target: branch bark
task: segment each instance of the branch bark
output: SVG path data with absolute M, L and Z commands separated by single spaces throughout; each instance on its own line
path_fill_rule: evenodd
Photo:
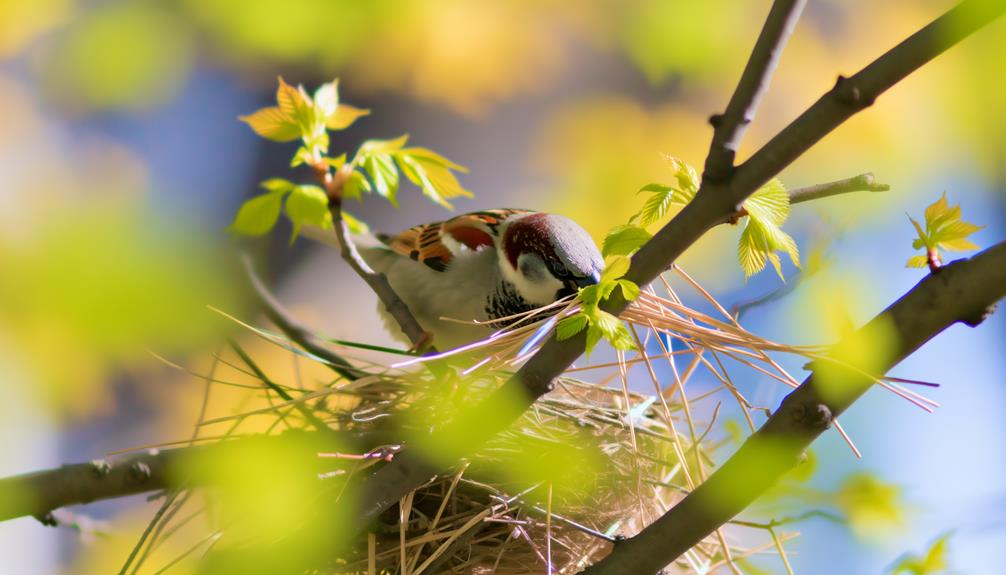
M 590 575 L 633 573 L 655 573 L 743 510 L 798 462 L 801 454 L 836 418 L 873 385 L 874 379 L 855 369 L 841 368 L 841 379 L 837 382 L 833 371 L 823 378 L 818 368 L 794 391 L 786 397 L 777 411 L 722 467 L 669 511 L 634 537 L 619 542 L 608 556 L 583 572 Z M 887 353 L 877 359 L 876 373 L 884 373 L 952 324 L 960 321 L 973 327 L 982 321 L 997 301 L 1006 296 L 1006 241 L 967 260 L 956 261 L 923 279 L 910 291 L 837 347 L 855 341 L 870 341 L 892 329 L 895 336 Z
M 379 298 L 389 313 L 396 321 L 405 335 L 411 342 L 415 350 L 436 351 L 430 345 L 430 334 L 423 329 L 409 308 L 392 287 L 384 274 L 374 271 L 361 256 L 352 238 L 352 234 L 342 215 L 342 191 L 346 176 L 350 172 L 342 169 L 334 172 L 325 164 L 320 162 L 313 166 L 319 182 L 323 185 L 329 199 L 329 208 L 333 221 L 335 233 L 339 243 L 341 256 L 361 279 L 363 279 Z
M 714 127 L 714 133 L 704 168 L 704 179 L 721 180 L 729 177 L 740 142 L 748 126 L 753 120 L 758 106 L 767 89 L 786 42 L 791 34 L 806 4 L 806 0 L 776 0 L 772 6 L 736 88 L 723 115 L 713 115 L 710 120 Z
M 790 190 L 789 195 L 791 205 L 838 195 L 865 191 L 870 192 L 885 192 L 890 190 L 890 185 L 878 183 L 873 173 L 865 173 L 856 176 L 844 179 Z M 747 209 L 742 207 L 724 219 L 722 223 L 736 223 L 737 219 L 748 215 Z
M 212 460 L 239 444 L 245 449 L 250 445 L 281 444 L 282 448 L 302 452 L 305 461 L 318 460 L 319 465 L 332 465 L 317 458 L 317 452 L 349 448 L 364 453 L 392 440 L 391 434 L 382 432 L 339 432 L 327 429 L 323 431 L 289 431 L 275 436 L 251 436 L 210 444 L 159 450 L 148 450 L 109 460 L 96 460 L 0 479 L 0 521 L 31 515 L 44 521 L 50 512 L 61 507 L 171 488 L 189 487 L 206 484 L 209 478 L 193 474 L 192 460 Z
M 852 78 L 840 80 L 834 88 L 739 167 L 723 182 L 713 182 L 704 179 L 694 200 L 687 205 L 633 256 L 626 278 L 640 285 L 648 285 L 709 229 L 734 213 L 743 200 L 849 117 L 867 107 L 880 94 L 919 67 L 1006 11 L 1006 3 L 983 0 L 966 0 L 876 60 Z M 551 389 L 553 382 L 585 350 L 585 334 L 560 341 L 553 334 L 536 354 L 491 397 L 467 410 L 456 422 L 432 432 L 430 441 L 438 446 L 455 445 L 456 453 L 442 453 L 445 459 L 460 458 L 512 424 L 536 399 Z M 440 468 L 408 450 L 378 471 L 367 484 L 360 503 L 361 524 L 367 524 L 409 492 L 436 475 Z M 619 315 L 627 305 L 616 293 L 605 306 L 605 310 Z

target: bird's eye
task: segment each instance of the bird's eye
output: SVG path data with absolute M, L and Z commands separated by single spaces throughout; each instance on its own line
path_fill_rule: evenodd
M 559 261 L 555 260 L 551 260 L 549 265 L 553 275 L 557 278 L 561 278 L 568 275 L 568 271 L 564 265 Z

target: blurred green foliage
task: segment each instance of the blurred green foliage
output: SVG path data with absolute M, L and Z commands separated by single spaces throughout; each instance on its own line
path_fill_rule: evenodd
M 157 2 L 142 0 L 137 2 L 104 3 L 82 13 L 71 28 L 57 39 L 43 63 L 44 86 L 49 96 L 70 109 L 143 109 L 170 101 L 183 86 L 190 72 L 195 54 L 191 30 L 175 12 Z
M 25 369 L 38 375 L 37 394 L 57 413 L 83 413 L 99 406 L 107 397 L 101 392 L 114 369 L 142 362 L 147 348 L 166 355 L 205 347 L 213 335 L 212 317 L 204 309 L 209 302 L 234 302 L 234 296 L 207 239 L 195 233 L 182 234 L 128 208 L 97 205 L 49 212 L 34 231 L 33 240 L 27 243 L 0 234 L 0 268 L 19 271 L 0 282 L 0 337 L 21 352 Z

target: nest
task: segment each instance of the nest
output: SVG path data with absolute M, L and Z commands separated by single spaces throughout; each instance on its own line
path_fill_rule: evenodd
M 679 269 L 674 270 L 711 305 L 708 315 L 686 306 L 666 281 L 664 295 L 646 290 L 623 315 L 640 350 L 616 354 L 615 361 L 574 367 L 508 429 L 462 462 L 449 457 L 437 463 L 440 469 L 454 467 L 412 492 L 385 513 L 371 531 L 335 549 L 325 546 L 324 568 L 312 572 L 333 574 L 448 573 L 471 574 L 576 573 L 606 554 L 620 537 L 631 537 L 687 495 L 714 467 L 713 456 L 727 434 L 713 432 L 722 398 L 735 402 L 750 431 L 755 429 L 753 414 L 766 408 L 752 404 L 733 383 L 727 364 L 793 388 L 799 383 L 768 354 L 789 353 L 814 361 L 828 361 L 821 347 L 791 347 L 763 339 L 746 331 L 703 289 Z M 348 434 L 372 434 L 390 439 L 355 453 L 326 454 L 309 448 L 301 458 L 330 463 L 316 474 L 342 491 L 396 453 L 401 443 L 434 459 L 441 446 L 423 444 L 430 428 L 450 422 L 459 409 L 481 401 L 507 381 L 516 366 L 533 352 L 543 325 L 530 315 L 513 319 L 508 328 L 479 343 L 432 358 L 411 358 L 398 362 L 352 360 L 363 372 L 356 380 L 336 378 L 311 390 L 302 385 L 299 370 L 293 386 L 271 381 L 238 346 L 236 358 L 216 357 L 247 378 L 243 387 L 269 402 L 265 407 L 200 421 L 199 427 L 225 423 L 227 432 L 206 438 L 219 439 L 239 434 L 239 427 L 254 419 L 267 420 L 255 432 L 311 426 Z M 722 565 L 739 566 L 752 554 L 773 550 L 788 569 L 783 543 L 792 535 L 777 533 L 774 525 L 744 521 L 719 529 L 668 567 L 668 573 L 712 572 Z M 268 343 L 267 349 L 321 367 L 325 360 L 304 351 L 283 336 L 239 322 Z M 877 384 L 928 410 L 934 403 L 900 385 L 911 380 L 876 379 Z M 188 497 L 168 501 L 150 529 L 175 532 L 167 526 Z M 630 371 L 641 366 L 654 386 L 652 395 L 630 392 Z M 562 301 L 547 310 L 553 321 L 578 311 L 576 301 Z M 700 395 L 687 383 L 703 370 L 714 385 Z M 653 365 L 666 361 L 674 376 L 661 382 Z M 228 526 L 211 525 L 215 543 Z M 573 376 L 591 375 L 601 383 L 588 383 Z M 440 364 L 427 370 L 414 364 L 431 361 Z M 226 382 L 210 374 L 206 385 Z M 854 447 L 837 422 L 835 429 Z M 670 339 L 679 341 L 678 350 L 670 349 Z
M 412 493 L 382 519 L 386 527 L 368 535 L 367 546 L 358 545 L 335 573 L 483 573 L 520 574 L 544 571 L 549 562 L 554 573 L 575 573 L 609 551 L 617 536 L 630 536 L 681 498 L 689 490 L 682 468 L 712 465 L 707 448 L 669 430 L 666 416 L 682 408 L 675 403 L 564 378 L 553 392 L 541 399 L 512 427 L 454 470 Z M 428 401 L 431 396 L 444 397 L 443 390 L 430 389 L 433 383 L 378 378 L 356 387 L 362 401 L 352 413 L 377 421 L 400 410 L 442 412 Z M 494 387 L 496 378 L 483 376 L 461 399 L 455 396 L 449 400 L 472 401 Z

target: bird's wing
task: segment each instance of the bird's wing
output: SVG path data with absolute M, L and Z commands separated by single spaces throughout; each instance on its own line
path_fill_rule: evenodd
M 465 250 L 477 251 L 486 247 L 492 247 L 500 225 L 508 218 L 518 214 L 530 213 L 528 210 L 506 209 L 494 209 L 460 215 L 445 221 L 419 225 L 408 229 L 395 236 L 378 236 L 392 251 L 424 264 L 437 271 L 445 271 L 452 258 Z

